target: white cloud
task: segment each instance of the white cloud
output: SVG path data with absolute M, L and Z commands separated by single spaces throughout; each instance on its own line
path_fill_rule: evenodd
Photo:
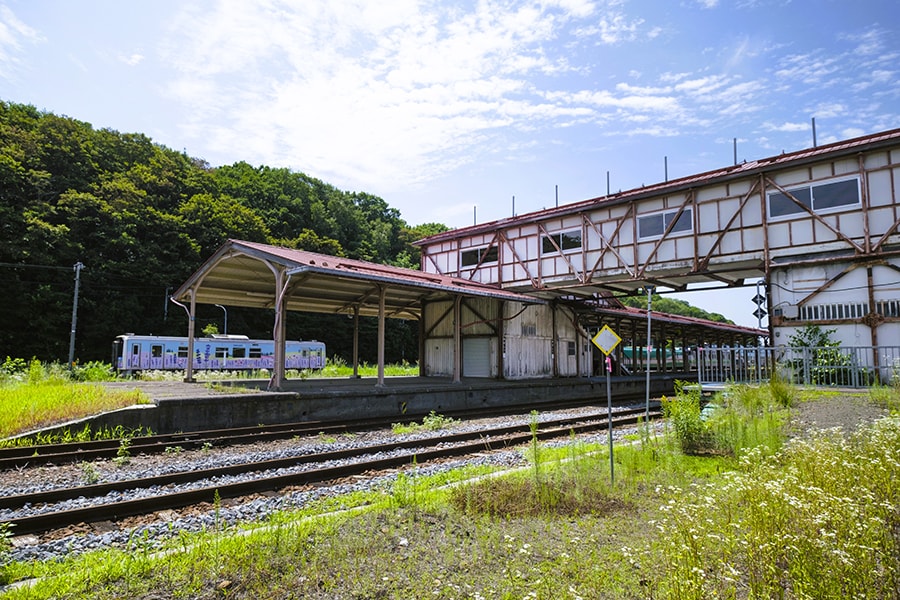
M 226 144 L 240 140 L 244 148 L 271 163 L 287 165 L 362 186 L 385 181 L 405 184 L 437 177 L 490 151 L 486 141 L 506 136 L 510 128 L 521 131 L 591 117 L 591 104 L 639 111 L 669 108 L 670 100 L 632 96 L 598 96 L 588 105 L 562 97 L 550 99 L 531 83 L 536 74 L 551 75 L 571 71 L 567 56 L 546 46 L 559 40 L 565 28 L 581 19 L 596 19 L 597 6 L 584 0 L 527 1 L 513 7 L 493 0 L 482 0 L 472 9 L 421 5 L 414 0 L 394 0 L 376 4 L 365 2 L 259 2 L 222 1 L 212 10 L 184 9 L 167 42 L 164 53 L 180 75 L 169 87 L 169 94 L 191 107 L 194 117 L 185 127 Z M 616 12 L 606 33 L 626 36 L 635 25 Z
M 9 78 L 20 63 L 19 57 L 23 50 L 23 43 L 28 42 L 35 43 L 44 41 L 44 37 L 36 30 L 26 25 L 6 5 L 0 5 L 0 77 Z
M 135 66 L 142 62 L 145 58 L 143 54 L 137 53 L 133 53 L 129 55 L 122 55 L 119 57 L 119 61 L 129 66 Z
M 897 72 L 883 60 L 862 79 L 852 71 L 885 55 L 809 48 L 794 42 L 790 55 L 767 37 L 755 37 L 752 31 L 722 49 L 713 45 L 701 64 L 679 58 L 660 62 L 658 55 L 670 51 L 678 29 L 664 47 L 652 39 L 660 33 L 652 14 L 618 0 L 478 0 L 473 3 L 434 3 L 429 0 L 221 0 L 214 5 L 188 6 L 176 19 L 162 51 L 176 74 L 167 91 L 192 114 L 184 129 L 213 143 L 211 147 L 238 147 L 255 162 L 299 169 L 341 186 L 383 193 L 436 179 L 464 165 L 490 160 L 528 161 L 542 132 L 589 124 L 591 136 L 671 136 L 684 131 L 698 132 L 795 133 L 808 126 L 786 106 L 830 98 L 812 113 L 823 118 L 846 113 L 852 103 L 838 94 L 870 87 L 882 94 Z M 765 53 L 773 68 L 763 73 L 750 59 Z M 867 36 L 853 41 L 856 49 L 875 43 Z M 680 47 L 701 51 L 698 39 Z M 707 0 L 705 7 L 732 10 Z
M 825 118 L 833 118 L 844 115 L 847 111 L 847 107 L 839 103 L 820 103 L 811 111 L 812 117 Z
M 763 124 L 763 128 L 768 131 L 787 132 L 799 132 L 808 130 L 810 126 L 809 123 L 786 122 L 779 125 L 773 123 L 767 122 Z

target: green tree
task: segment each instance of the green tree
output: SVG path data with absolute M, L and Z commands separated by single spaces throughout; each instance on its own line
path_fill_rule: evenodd
M 268 242 L 269 234 L 267 226 L 255 212 L 229 196 L 214 197 L 210 194 L 199 194 L 194 196 L 180 207 L 178 213 L 186 224 L 190 236 L 199 245 L 201 257 L 213 254 L 218 247 L 230 238 L 256 242 Z

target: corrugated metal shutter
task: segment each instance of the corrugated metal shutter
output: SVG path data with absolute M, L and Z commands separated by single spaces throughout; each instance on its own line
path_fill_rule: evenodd
M 462 375 L 468 377 L 490 377 L 491 372 L 490 361 L 490 338 L 463 338 L 462 343 L 463 358 Z

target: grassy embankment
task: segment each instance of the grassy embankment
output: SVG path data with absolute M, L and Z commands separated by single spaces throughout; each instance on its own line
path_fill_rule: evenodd
M 117 391 L 104 388 L 98 382 L 116 380 L 109 364 L 91 363 L 71 369 L 57 363 L 43 364 L 36 360 L 29 361 L 8 358 L 0 366 L 0 439 L 107 411 L 150 401 L 138 391 Z M 325 368 L 318 371 L 296 371 L 288 373 L 289 377 L 303 378 L 312 376 L 321 377 L 346 378 L 353 374 L 353 368 L 340 360 L 329 360 Z M 202 372 L 195 374 L 199 381 L 213 382 L 227 379 L 256 378 L 268 378 L 270 373 Z M 66 439 L 38 438 L 37 442 L 80 440 L 101 437 L 118 437 L 130 433 L 119 431 L 91 431 L 86 429 L 69 433 Z M 148 381 L 181 381 L 185 374 L 179 371 L 169 372 L 155 371 L 142 374 L 141 379 Z M 404 363 L 396 365 L 385 365 L 386 376 L 418 376 L 418 366 Z M 361 377 L 373 377 L 377 376 L 377 367 L 363 363 L 358 370 Z M 235 388 L 226 388 L 233 393 Z
M 615 483 L 610 483 L 605 441 L 530 445 L 527 468 L 501 477 L 480 477 L 487 469 L 465 469 L 426 477 L 413 467 L 384 489 L 329 499 L 278 516 L 259 528 L 230 529 L 219 523 L 201 535 L 176 535 L 163 552 L 146 540 L 134 539 L 129 547 L 74 557 L 59 564 L 10 564 L 2 574 L 9 580 L 43 576 L 34 586 L 8 591 L 9 598 L 543 598 L 550 599 L 611 598 L 705 599 L 712 598 L 849 598 L 896 599 L 900 583 L 900 462 L 900 396 L 895 388 L 874 389 L 870 401 L 890 404 L 894 414 L 849 435 L 832 430 L 785 441 L 790 403 L 813 400 L 816 393 L 775 386 L 733 389 L 710 418 L 703 418 L 696 397 L 685 393 L 665 403 L 669 418 L 664 433 L 640 428 L 629 444 L 615 447 Z
M 0 368 L 0 439 L 45 427 L 63 423 L 83 417 L 148 401 L 141 393 L 133 391 L 113 391 L 106 389 L 96 382 L 111 378 L 108 367 L 102 364 L 94 363 L 71 370 L 58 364 L 43 364 L 35 360 L 29 362 L 19 359 L 7 359 Z M 83 438 L 96 436 L 100 432 L 81 431 L 72 436 Z

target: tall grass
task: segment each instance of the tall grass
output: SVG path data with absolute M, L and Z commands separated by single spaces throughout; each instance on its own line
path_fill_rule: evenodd
M 796 440 L 769 459 L 761 451 L 748 451 L 742 459 L 738 470 L 724 474 L 722 480 L 679 491 L 657 524 L 661 535 L 654 549 L 666 558 L 666 568 L 660 583 L 660 597 L 675 599 L 738 598 L 862 598 L 895 599 L 900 585 L 900 512 L 900 465 L 896 458 L 900 449 L 900 419 L 893 416 L 847 437 L 835 430 Z
M 784 430 L 789 414 L 789 408 L 795 394 L 780 381 L 774 381 L 768 385 L 760 386 L 737 385 L 717 394 L 705 408 L 701 406 L 700 392 L 679 386 L 675 397 L 662 399 L 663 410 L 684 453 L 691 454 L 724 454 L 739 457 L 748 449 L 763 447 L 771 454 L 779 448 L 784 438 Z
M 719 448 L 730 439 L 729 452 L 685 454 L 673 425 L 658 435 L 639 430 L 628 444 L 616 443 L 616 486 L 610 484 L 606 439 L 555 444 L 531 444 L 522 454 L 534 461 L 512 475 L 480 478 L 456 487 L 434 488 L 452 478 L 430 479 L 414 467 L 380 492 L 357 493 L 355 506 L 368 502 L 368 510 L 335 514 L 302 521 L 284 512 L 267 529 L 239 535 L 219 525 L 200 536 L 174 537 L 171 548 L 180 551 L 156 556 L 138 542 L 130 550 L 87 556 L 58 565 L 39 566 L 57 576 L 29 590 L 10 592 L 9 598 L 229 597 L 234 598 L 440 598 L 640 599 L 675 600 L 718 598 L 749 599 L 846 598 L 896 600 L 900 582 L 900 416 L 889 417 L 846 437 L 836 430 L 775 444 L 772 439 L 785 432 L 770 415 L 785 410 L 775 391 L 760 389 L 732 389 L 712 414 L 699 417 Z M 332 497 L 321 504 L 330 510 L 352 506 Z M 25 567 L 17 565 L 16 578 L 24 576 Z M 310 506 L 302 514 L 316 514 Z
M 147 402 L 145 396 L 137 391 L 110 391 L 96 384 L 78 383 L 51 380 L 27 385 L 9 386 L 0 387 L 0 437 L 6 437 L 47 426 L 57 424 L 97 413 Z
M 110 391 L 95 383 L 83 382 L 101 380 L 109 375 L 102 364 L 92 363 L 73 370 L 55 363 L 44 364 L 36 360 L 27 361 L 7 358 L 0 369 L 0 438 L 110 410 L 147 402 L 145 395 L 135 391 Z
M 353 367 L 341 358 L 336 356 L 327 360 L 324 368 L 316 370 L 308 369 L 302 370 L 290 369 L 285 372 L 286 379 L 328 378 L 349 378 L 353 376 Z M 242 380 L 251 379 L 270 379 L 271 371 L 267 369 L 240 371 L 200 370 L 193 371 L 193 375 L 196 380 L 201 381 Z M 385 376 L 411 377 L 419 375 L 418 364 L 404 361 L 400 363 L 385 365 Z M 180 381 L 184 379 L 184 371 L 155 371 L 145 371 L 140 374 L 140 379 L 146 381 Z M 371 365 L 364 361 L 358 367 L 357 372 L 360 377 L 376 377 L 378 369 L 376 365 Z

